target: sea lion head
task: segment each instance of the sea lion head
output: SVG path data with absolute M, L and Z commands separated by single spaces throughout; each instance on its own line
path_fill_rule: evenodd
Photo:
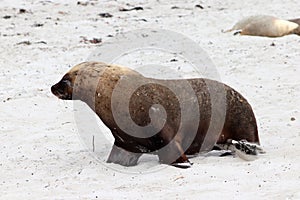
M 79 100 L 86 101 L 89 97 L 91 98 L 95 96 L 94 92 L 98 89 L 105 89 L 105 85 L 109 84 L 111 88 L 117 83 L 119 79 L 123 76 L 132 77 L 142 77 L 142 75 L 135 71 L 128 68 L 116 65 L 112 65 L 99 62 L 85 62 L 75 66 L 68 71 L 59 82 L 52 86 L 51 89 L 52 93 L 60 99 L 67 100 Z
M 76 85 L 77 89 L 79 84 L 84 85 L 85 80 L 89 80 L 93 75 L 93 74 L 101 72 L 107 67 L 107 65 L 103 63 L 91 62 L 86 62 L 79 64 L 70 69 L 62 78 L 60 81 L 51 87 L 51 92 L 60 99 L 65 100 L 74 100 L 73 91 L 76 83 Z
M 76 78 L 76 74 L 74 73 L 66 73 L 60 81 L 51 87 L 51 92 L 60 99 L 67 100 L 72 100 L 72 95 L 74 83 L 74 79 Z

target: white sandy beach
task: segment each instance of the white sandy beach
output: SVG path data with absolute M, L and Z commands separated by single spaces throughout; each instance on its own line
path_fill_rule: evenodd
M 256 0 L 238 1 L 192 1 L 186 0 L 158 1 L 154 0 L 114 1 L 103 0 L 85 1 L 68 1 L 50 0 L 46 1 L 22 0 L 1 0 L 0 5 L 0 138 L 0 199 L 234 199 L 300 199 L 300 68 L 300 37 L 296 35 L 274 38 L 243 36 L 235 36 L 231 33 L 220 32 L 229 28 L 240 19 L 250 15 L 263 14 L 272 15 L 285 19 L 300 17 L 298 0 L 284 1 L 274 0 L 260 1 Z M 187 170 L 159 164 L 156 158 L 144 156 L 137 166 L 128 168 L 112 164 L 104 164 L 112 145 L 108 140 L 104 141 L 93 156 L 87 149 L 78 133 L 78 127 L 74 117 L 73 102 L 59 100 L 51 94 L 50 87 L 61 79 L 69 67 L 86 60 L 89 56 L 102 43 L 93 44 L 93 38 L 100 39 L 104 42 L 121 33 L 141 28 L 165 29 L 180 33 L 192 40 L 204 50 L 215 65 L 221 80 L 243 94 L 251 104 L 257 119 L 261 144 L 267 153 L 259 156 L 258 160 L 247 162 L 236 157 L 199 156 L 191 159 L 193 166 Z M 127 65 L 134 64 L 136 59 L 132 56 L 117 64 Z M 144 9 L 120 12 L 119 7 L 129 8 L 139 6 Z M 110 13 L 113 17 L 103 18 L 99 13 Z M 155 58 L 156 62 L 166 62 Z M 200 4 L 204 9 L 194 6 Z

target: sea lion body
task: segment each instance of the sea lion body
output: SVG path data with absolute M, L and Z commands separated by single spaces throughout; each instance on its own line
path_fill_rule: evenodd
M 202 78 L 192 79 L 162 80 L 147 78 L 143 76 L 135 71 L 128 68 L 94 62 L 85 62 L 74 67 L 56 84 L 51 89 L 53 94 L 62 99 L 71 100 L 79 100 L 83 101 L 89 105 L 111 131 L 115 139 L 114 145 L 110 155 L 107 161 L 127 166 L 136 165 L 139 157 L 144 153 L 151 153 L 158 154 L 161 163 L 172 164 L 189 162 L 186 155 L 193 155 L 199 153 L 200 150 L 211 150 L 215 144 L 226 144 L 228 139 L 235 140 L 246 140 L 249 142 L 259 144 L 259 139 L 256 121 L 254 114 L 250 105 L 245 98 L 236 91 L 228 86 L 216 81 Z M 143 81 L 147 83 L 133 90 L 134 91 L 130 96 L 129 106 L 119 106 L 116 113 L 121 116 L 121 120 L 127 120 L 126 110 L 129 109 L 130 117 L 134 123 L 140 127 L 145 127 L 151 122 L 154 129 L 162 124 L 162 120 L 158 117 L 164 113 L 160 107 L 151 107 L 154 105 L 158 105 L 162 106 L 167 117 L 164 122 L 162 127 L 157 134 L 148 137 L 147 132 L 128 133 L 122 128 L 117 120 L 113 110 L 112 101 L 118 82 L 125 78 L 130 82 Z M 212 109 L 211 88 L 220 88 L 224 93 L 226 108 L 225 107 L 226 115 L 220 131 L 212 134 L 218 137 L 207 137 L 210 141 L 209 145 L 204 148 L 202 146 L 209 128 L 212 115 Z M 188 108 L 187 112 L 192 114 L 184 118 L 186 123 L 184 127 L 180 127 L 181 115 L 181 105 L 179 101 L 181 97 L 186 99 L 184 102 L 188 105 L 197 103 L 198 110 L 193 107 Z M 124 89 L 122 94 L 114 98 L 116 107 L 124 101 L 124 96 L 128 93 L 129 89 Z M 164 84 L 175 85 L 180 94 L 175 95 L 171 90 L 164 86 Z M 194 96 L 191 96 L 190 92 L 181 87 L 188 82 L 194 92 Z M 192 135 L 193 130 L 190 128 L 195 126 L 195 122 L 199 122 L 197 128 L 195 135 Z M 168 144 L 168 149 L 162 153 L 158 150 L 164 147 Z M 194 112 L 200 112 L 199 118 L 195 118 Z M 151 118 L 151 112 L 156 117 Z M 175 161 L 174 154 L 177 154 Z
M 294 34 L 296 29 L 300 27 L 299 26 L 298 24 L 290 20 L 285 20 L 277 18 L 272 16 L 262 15 L 258 15 L 256 16 L 251 16 L 243 19 L 238 22 L 230 29 L 227 32 L 235 30 L 238 31 L 234 34 L 240 33 L 238 34 L 245 35 L 257 36 L 272 37 L 280 37 L 285 35 Z

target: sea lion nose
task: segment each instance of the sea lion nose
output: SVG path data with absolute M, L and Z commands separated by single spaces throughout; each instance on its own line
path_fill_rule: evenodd
M 51 91 L 54 95 L 56 90 L 56 85 L 52 85 L 54 86 L 51 86 Z
M 54 85 L 51 87 L 51 92 L 55 95 L 59 93 L 62 93 L 63 92 L 60 88 L 58 84 L 58 83 Z

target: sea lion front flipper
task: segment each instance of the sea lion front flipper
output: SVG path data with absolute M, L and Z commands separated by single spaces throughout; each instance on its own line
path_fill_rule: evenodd
M 168 144 L 168 148 L 167 150 L 162 152 L 158 152 L 159 159 L 160 163 L 167 164 L 180 168 L 188 168 L 192 166 L 192 164 L 188 159 L 183 150 L 180 143 L 177 141 L 175 140 Z
M 112 149 L 109 156 L 107 160 L 107 163 L 112 163 L 119 164 L 125 166 L 132 166 L 137 165 L 137 162 L 139 158 L 142 154 L 138 153 L 135 153 L 127 151 L 126 150 L 115 145 L 113 145 Z
M 190 162 L 186 156 L 187 155 L 183 155 L 176 160 L 176 161 L 171 164 L 172 166 L 180 168 L 185 168 L 183 169 L 188 168 L 190 167 L 194 164 Z

